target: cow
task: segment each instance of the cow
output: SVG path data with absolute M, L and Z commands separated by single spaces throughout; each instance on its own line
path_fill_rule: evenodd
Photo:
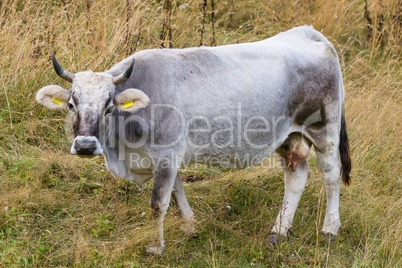
M 330 236 L 336 236 L 341 225 L 339 211 L 340 181 L 349 186 L 351 165 L 344 111 L 345 92 L 339 60 L 333 45 L 319 32 L 309 25 L 294 28 L 262 41 L 211 47 L 198 47 L 179 49 L 152 49 L 140 51 L 121 61 L 105 72 L 84 71 L 73 74 L 63 69 L 52 54 L 53 67 L 58 75 L 73 84 L 70 90 L 66 90 L 56 85 L 49 85 L 39 90 L 35 99 L 41 104 L 51 109 L 69 108 L 74 139 L 71 148 L 71 154 L 85 157 L 104 156 L 108 170 L 116 177 L 142 184 L 153 178 L 153 186 L 150 202 L 154 220 L 155 239 L 147 249 L 150 254 L 161 254 L 164 248 L 163 223 L 172 194 L 189 230 L 193 230 L 194 216 L 185 195 L 178 170 L 182 165 L 194 163 L 237 169 L 255 165 L 276 152 L 284 172 L 285 188 L 283 202 L 275 223 L 271 230 L 269 241 L 274 244 L 290 230 L 296 209 L 311 170 L 307 162 L 310 149 L 314 145 L 317 162 L 326 189 L 327 205 L 323 227 L 321 232 Z

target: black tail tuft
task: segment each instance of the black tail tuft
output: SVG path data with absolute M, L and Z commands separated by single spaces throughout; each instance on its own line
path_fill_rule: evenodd
M 342 112 L 341 122 L 340 141 L 339 145 L 340 155 L 342 167 L 342 181 L 346 184 L 344 185 L 349 185 L 351 181 L 350 174 L 352 166 L 351 163 L 350 153 L 348 139 L 346 126 L 345 117 L 343 113 Z

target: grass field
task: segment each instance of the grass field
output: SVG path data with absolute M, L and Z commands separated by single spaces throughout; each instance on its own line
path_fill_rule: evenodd
M 188 1 L 91 0 L 81 1 L 61 0 L 1 0 L 0 6 L 0 267 L 254 267 L 402 267 L 402 201 L 401 197 L 402 119 L 402 54 L 402 0 L 350 0 L 284 1 L 278 0 L 216 1 Z M 274 158 L 266 165 L 235 171 L 214 169 L 201 166 L 188 167 L 180 172 L 192 182 L 184 183 L 186 193 L 197 219 L 197 237 L 187 237 L 177 227 L 179 216 L 173 201 L 165 221 L 166 249 L 162 257 L 145 255 L 145 246 L 151 241 L 150 230 L 152 220 L 149 205 L 152 182 L 141 186 L 113 178 L 103 165 L 103 158 L 83 159 L 68 155 L 71 144 L 67 113 L 50 111 L 35 102 L 35 94 L 43 86 L 55 83 L 69 89 L 68 83 L 57 76 L 52 67 L 50 57 L 55 50 L 62 66 L 72 72 L 86 70 L 103 71 L 135 51 L 151 48 L 170 47 L 178 48 L 203 45 L 220 45 L 261 40 L 296 26 L 310 24 L 329 38 L 338 51 L 344 76 L 346 95 L 346 114 L 353 165 L 351 187 L 341 187 L 340 212 L 343 228 L 335 241 L 328 243 L 319 233 L 325 213 L 325 191 L 313 156 L 308 159 L 313 170 L 295 216 L 294 231 L 288 240 L 275 247 L 269 245 L 268 234 L 275 221 L 283 195 L 283 173 Z

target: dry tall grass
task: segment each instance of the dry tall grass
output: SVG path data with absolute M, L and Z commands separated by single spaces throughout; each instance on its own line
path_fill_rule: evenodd
M 0 4 L 0 221 L 0 266 L 86 266 L 112 267 L 185 266 L 204 267 L 286 266 L 391 267 L 401 266 L 401 147 L 401 38 L 402 4 L 400 0 L 369 0 L 365 11 L 365 2 L 354 0 L 282 1 L 278 0 L 214 1 L 214 29 L 211 22 L 211 0 L 203 13 L 203 1 L 170 1 L 170 8 L 162 1 L 105 1 L 2 0 Z M 203 177 L 203 181 L 185 185 L 187 194 L 198 220 L 198 238 L 186 238 L 176 227 L 177 213 L 173 207 L 167 218 L 167 250 L 162 258 L 144 255 L 143 247 L 149 240 L 150 214 L 147 207 L 151 184 L 137 186 L 113 179 L 101 164 L 101 159 L 83 161 L 68 155 L 69 142 L 65 135 L 65 113 L 46 110 L 33 100 L 37 90 L 48 84 L 59 84 L 68 88 L 68 84 L 57 77 L 52 69 L 49 56 L 55 51 L 62 66 L 72 72 L 90 69 L 100 72 L 135 51 L 163 46 L 179 48 L 199 45 L 201 41 L 205 46 L 213 43 L 213 33 L 217 45 L 260 40 L 293 27 L 310 23 L 333 42 L 340 56 L 346 89 L 346 112 L 353 163 L 352 186 L 342 189 L 341 212 L 344 227 L 337 240 L 328 244 L 316 233 L 322 223 L 325 198 L 319 173 L 311 157 L 313 172 L 295 218 L 295 233 L 288 242 L 275 247 L 269 247 L 267 237 L 278 211 L 283 192 L 282 173 L 276 168 L 257 167 L 236 172 L 201 168 L 183 171 L 184 175 Z

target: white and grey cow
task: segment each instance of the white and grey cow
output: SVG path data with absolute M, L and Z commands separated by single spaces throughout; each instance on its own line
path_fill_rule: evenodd
M 51 109 L 62 109 L 68 107 L 71 112 L 74 140 L 70 153 L 85 156 L 104 155 L 108 169 L 114 176 L 141 184 L 153 178 L 151 201 L 157 233 L 156 241 L 147 250 L 152 253 L 160 254 L 164 247 L 163 222 L 172 193 L 183 216 L 191 228 L 194 216 L 185 196 L 179 173 L 182 164 L 200 163 L 228 168 L 242 168 L 259 163 L 276 151 L 282 164 L 285 180 L 285 191 L 283 204 L 271 233 L 274 242 L 278 235 L 285 236 L 292 225 L 295 211 L 305 186 L 310 170 L 306 159 L 313 144 L 315 148 L 318 166 L 322 173 L 327 196 L 327 207 L 322 233 L 336 236 L 341 225 L 339 214 L 339 195 L 341 178 L 347 186 L 350 182 L 351 165 L 344 113 L 344 89 L 339 61 L 333 45 L 320 33 L 308 26 L 291 29 L 263 41 L 214 47 L 200 47 L 180 49 L 153 49 L 141 51 L 119 62 L 108 71 L 97 73 L 88 71 L 72 74 L 62 69 L 53 55 L 53 64 L 58 75 L 72 83 L 71 90 L 66 90 L 56 85 L 47 86 L 39 90 L 35 100 Z

